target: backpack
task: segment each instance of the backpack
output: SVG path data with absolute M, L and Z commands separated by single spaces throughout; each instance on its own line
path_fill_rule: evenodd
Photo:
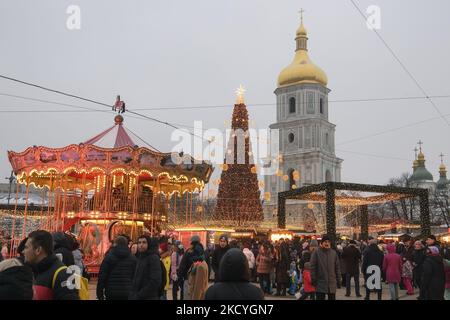
M 78 291 L 79 293 L 79 299 L 82 300 L 89 300 L 89 296 L 88 279 L 82 276 L 75 274 L 75 276 L 79 276 L 80 278 L 80 287 Z M 53 276 L 52 285 L 52 290 L 53 290 L 55 285 L 56 279 L 60 271 L 64 270 L 62 269 L 67 269 L 67 266 L 62 266 L 56 270 Z
M 163 262 L 160 259 L 160 263 L 162 274 L 162 278 L 161 285 L 159 291 L 159 295 L 160 297 L 164 294 L 165 288 L 167 284 L 167 271 Z

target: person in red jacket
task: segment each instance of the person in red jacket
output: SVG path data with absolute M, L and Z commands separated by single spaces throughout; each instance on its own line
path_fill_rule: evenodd
M 304 300 L 308 298 L 309 296 L 310 300 L 315 300 L 315 294 L 316 288 L 312 285 L 311 276 L 311 267 L 309 262 L 306 262 L 304 266 L 303 275 L 303 282 L 304 284 L 303 293 L 299 300 Z
M 402 268 L 402 259 L 400 255 L 394 252 L 396 249 L 394 244 L 388 244 L 387 249 L 388 253 L 385 255 L 383 263 L 383 270 L 386 275 L 386 280 L 388 283 L 391 296 L 391 300 L 398 300 L 399 298 L 398 291 L 398 287 L 401 280 Z

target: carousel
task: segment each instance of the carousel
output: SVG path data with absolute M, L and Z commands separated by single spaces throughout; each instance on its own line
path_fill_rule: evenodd
M 72 144 L 62 148 L 51 148 L 43 146 L 32 146 L 21 152 L 8 151 L 8 157 L 17 178 L 17 195 L 20 183 L 26 185 L 26 199 L 31 186 L 41 189 L 45 199 L 40 212 L 39 227 L 52 232 L 61 231 L 75 233 L 84 252 L 86 265 L 98 267 L 113 238 L 118 234 L 127 234 L 133 241 L 144 232 L 155 234 L 162 230 L 167 222 L 167 214 L 171 198 L 186 198 L 188 204 L 194 193 L 200 193 L 208 182 L 213 170 L 211 164 L 201 161 L 196 161 L 189 155 L 181 153 L 164 153 L 145 147 L 139 147 L 131 137 L 135 135 L 123 126 L 124 118 L 119 114 L 114 117 L 114 125 L 92 138 L 80 144 Z M 11 233 L 13 243 L 17 243 L 26 236 L 27 215 L 27 202 L 25 198 L 24 214 L 19 216 L 24 226 L 20 235 L 13 226 Z M 175 205 L 180 202 L 173 201 Z M 171 208 L 171 212 L 177 209 Z

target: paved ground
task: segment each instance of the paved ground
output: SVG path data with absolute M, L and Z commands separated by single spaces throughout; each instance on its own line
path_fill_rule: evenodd
M 354 288 L 352 285 L 352 290 L 350 298 L 345 296 L 345 288 L 338 289 L 336 297 L 337 300 L 364 300 L 365 292 L 365 288 L 361 287 L 361 294 L 364 296 L 358 299 L 355 295 Z M 418 290 L 416 289 L 414 295 L 407 295 L 405 290 L 399 290 L 399 300 L 416 300 L 418 295 Z M 96 300 L 96 280 L 91 280 L 89 286 L 90 296 L 91 300 Z M 266 300 L 295 300 L 297 299 L 293 296 L 288 295 L 284 297 L 279 297 L 272 295 L 266 295 Z M 388 285 L 383 284 L 383 291 L 382 300 L 390 300 L 390 295 Z M 172 300 L 172 293 L 171 288 L 168 291 L 168 300 Z M 373 300 L 377 299 L 377 295 L 375 293 L 371 293 L 371 299 Z M 363 283 L 361 278 L 360 284 Z M 209 284 L 212 285 L 212 283 Z

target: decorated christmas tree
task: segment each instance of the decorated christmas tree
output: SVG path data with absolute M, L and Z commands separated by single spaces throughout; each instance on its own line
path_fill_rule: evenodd
M 263 212 L 260 197 L 257 174 L 257 170 L 253 160 L 250 141 L 248 112 L 243 99 L 244 88 L 240 87 L 237 92 L 238 98 L 233 110 L 231 135 L 228 144 L 224 163 L 222 169 L 217 199 L 217 205 L 215 211 L 215 218 L 218 220 L 225 220 L 239 226 L 253 222 L 263 220 Z

